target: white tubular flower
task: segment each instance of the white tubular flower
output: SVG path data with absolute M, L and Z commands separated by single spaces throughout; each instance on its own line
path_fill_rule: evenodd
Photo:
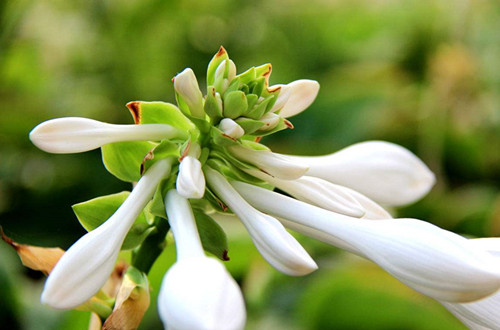
M 165 124 L 120 125 L 105 123 L 90 119 L 77 117 L 65 117 L 46 121 L 40 124 L 33 129 L 30 134 L 30 140 L 39 148 L 47 152 L 54 153 L 77 153 L 92 150 L 100 147 L 106 144 L 123 141 L 132 141 L 143 140 L 159 141 L 163 139 L 168 139 L 187 135 L 172 126 Z
M 313 229 L 318 230 L 332 237 L 331 245 L 342 241 L 353 250 L 373 261 L 404 283 L 422 293 L 438 300 L 452 302 L 468 302 L 483 298 L 500 289 L 500 269 L 491 255 L 474 247 L 463 237 L 441 229 L 429 223 L 413 219 L 393 219 L 370 221 L 349 217 L 328 211 L 259 187 L 235 181 L 232 185 L 248 202 L 260 210 Z
M 238 145 L 229 147 L 227 148 L 232 154 L 241 159 L 255 165 L 265 172 L 274 177 L 287 180 L 292 180 L 297 179 L 305 174 L 308 169 L 308 167 L 299 162 L 293 160 L 293 158 L 288 156 L 277 154 L 267 150 L 255 150 Z
M 482 329 L 500 329 L 500 292 L 497 291 L 496 293 L 483 299 L 469 303 L 457 304 L 442 302 L 441 303 L 461 321 L 471 329 L 477 330 Z M 498 263 L 500 263 L 500 238 L 481 238 L 468 240 L 473 246 L 489 253 L 494 256 Z
M 380 141 L 370 141 L 356 144 L 329 155 L 308 157 L 290 156 L 295 160 L 310 165 L 308 175 L 318 177 L 356 190 L 379 203 L 392 206 L 398 206 L 415 202 L 429 192 L 435 182 L 435 176 L 421 160 L 408 150 L 400 146 L 391 143 Z
M 291 93 L 291 89 L 290 86 L 286 85 L 278 84 L 279 85 L 274 85 L 269 87 L 268 90 L 271 91 L 276 91 L 279 87 L 280 91 L 278 97 L 270 112 L 275 112 L 283 108 L 289 98 Z
M 192 116 L 200 118 L 204 118 L 205 116 L 203 105 L 203 96 L 198 84 L 196 77 L 192 69 L 187 68 L 174 77 L 174 88 L 177 93 L 181 96 L 183 101 L 187 104 L 191 112 Z
M 171 159 L 165 159 L 154 164 L 139 181 L 129 196 L 116 212 L 103 224 L 85 235 L 69 248 L 59 261 L 47 279 L 41 299 L 42 302 L 58 309 L 72 309 L 82 304 L 92 297 L 104 284 L 112 271 L 118 254 L 127 233 L 142 210 L 151 199 L 160 180 L 170 173 Z
M 247 229 L 255 245 L 263 257 L 276 269 L 288 275 L 297 276 L 305 275 L 317 269 L 317 265 L 300 244 L 285 229 L 277 219 L 258 211 L 252 207 L 240 196 L 226 179 L 218 172 L 207 167 L 205 171 L 208 183 L 213 190 L 230 208 L 240 219 Z
M 296 198 L 303 201 L 323 208 L 335 212 L 359 218 L 365 215 L 364 209 L 356 199 L 352 197 L 350 193 L 346 192 L 346 188 L 336 185 L 324 180 L 317 178 L 305 176 L 295 180 L 286 180 L 278 179 L 257 170 L 248 169 L 246 172 L 269 183 L 274 186 L 286 192 Z
M 223 134 L 225 134 L 235 139 L 239 138 L 245 134 L 245 132 L 241 126 L 233 120 L 229 118 L 226 118 L 222 119 L 219 125 L 219 129 L 225 133 Z
M 184 197 L 187 198 L 199 199 L 203 197 L 205 190 L 205 179 L 202 170 L 200 161 L 196 158 L 189 155 L 183 158 L 179 166 L 179 173 L 176 180 L 176 188 L 179 194 Z
M 172 330 L 180 330 L 203 329 L 209 330 L 218 329 L 231 330 L 244 328 L 246 315 L 243 297 L 237 284 L 224 267 L 218 260 L 206 257 L 203 250 L 189 202 L 172 189 L 167 194 L 165 201 L 166 209 L 174 236 L 177 250 L 177 261 L 168 271 L 163 280 L 158 300 L 158 308 L 160 316 L 166 328 Z
M 320 84 L 317 81 L 304 79 L 295 81 L 286 85 L 286 90 L 283 97 L 287 99 L 284 105 L 278 113 L 282 117 L 286 118 L 294 116 L 300 113 L 310 106 L 315 99 L 319 91 Z M 279 94 L 277 102 L 280 101 L 280 96 Z M 273 111 L 275 109 L 273 106 Z

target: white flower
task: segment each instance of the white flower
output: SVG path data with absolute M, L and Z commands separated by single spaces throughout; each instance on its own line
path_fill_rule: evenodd
M 245 132 L 241 126 L 233 120 L 229 118 L 225 118 L 223 119 L 222 119 L 219 125 L 219 129 L 225 133 L 223 134 L 225 134 L 235 139 L 237 139 L 241 137 L 245 134 Z
M 466 239 L 458 235 L 441 229 L 429 223 L 413 219 L 393 219 L 370 221 L 349 217 L 322 209 L 259 187 L 239 182 L 233 182 L 233 186 L 248 202 L 260 210 L 321 232 L 323 241 L 328 235 L 332 238 L 330 243 L 336 245 L 340 241 L 343 247 L 347 246 L 350 251 L 354 251 L 378 264 L 402 282 L 422 293 L 438 300 L 453 302 L 466 302 L 480 299 L 497 291 L 500 287 L 500 267 L 489 254 L 472 247 Z
M 272 176 L 287 180 L 292 180 L 301 177 L 308 169 L 308 167 L 300 162 L 295 161 L 290 157 L 283 155 L 277 154 L 267 150 L 255 150 L 238 145 L 229 147 L 228 150 L 234 155 L 240 159 L 248 162 L 258 167 L 258 168 Z
M 59 261 L 47 279 L 41 299 L 42 302 L 59 309 L 72 309 L 82 304 L 92 297 L 105 283 L 113 269 L 116 259 L 126 235 L 140 213 L 152 197 L 160 180 L 170 173 L 171 163 L 170 158 L 156 162 L 139 181 L 129 196 L 116 212 L 103 224 L 85 235 L 72 245 Z
M 269 88 L 271 90 L 277 87 L 282 87 L 275 104 L 271 111 L 277 111 L 281 117 L 288 118 L 296 115 L 303 111 L 310 106 L 318 94 L 320 85 L 317 81 L 311 80 L 303 79 L 292 82 L 287 85 L 276 85 Z
M 248 231 L 255 245 L 261 254 L 273 267 L 282 272 L 289 275 L 298 276 L 307 274 L 317 269 L 317 265 L 298 242 L 285 229 L 278 220 L 268 215 L 262 213 L 256 210 L 252 207 L 241 197 L 221 174 L 214 170 L 206 167 L 205 172 L 208 184 L 219 197 L 225 202 L 244 224 Z
M 31 141 L 39 148 L 45 151 L 53 153 L 76 153 L 83 152 L 95 149 L 109 143 L 124 141 L 132 141 L 143 140 L 159 141 L 163 139 L 186 136 L 186 133 L 179 131 L 178 129 L 166 124 L 119 125 L 109 124 L 86 118 L 72 117 L 66 117 L 46 121 L 40 124 L 33 129 L 30 134 Z
M 240 289 L 219 260 L 205 257 L 189 202 L 174 190 L 170 190 L 167 194 L 165 201 L 166 209 L 174 236 L 177 250 L 177 261 L 168 271 L 164 277 L 159 295 L 158 306 L 160 316 L 167 329 L 183 330 L 202 329 L 212 330 L 221 329 L 243 329 L 246 317 L 244 302 Z
M 444 302 L 440 302 L 460 320 L 471 329 L 500 329 L 500 292 L 497 292 L 492 295 L 480 300 L 472 302 L 460 304 L 456 304 Z M 495 257 L 498 263 L 500 263 L 500 238 L 483 238 L 479 239 L 473 239 L 469 240 L 470 244 L 479 249 L 486 251 Z
M 190 110 L 192 116 L 200 118 L 205 118 L 205 115 L 203 107 L 203 96 L 201 92 L 195 75 L 192 69 L 187 68 L 174 77 L 174 88 L 177 93 L 181 96 L 182 100 L 186 103 Z
M 344 187 L 336 185 L 324 180 L 317 178 L 305 176 L 295 180 L 284 180 L 275 178 L 260 171 L 247 169 L 246 172 L 269 183 L 282 190 L 294 197 L 305 202 L 321 207 L 328 210 L 355 217 L 362 217 L 365 213 L 364 209 L 356 199 L 352 197 L 350 193 L 346 191 Z
M 203 197 L 205 190 L 205 179 L 201 167 L 201 162 L 196 158 L 189 155 L 183 158 L 179 166 L 179 173 L 177 177 L 176 184 L 176 189 L 180 195 L 186 198 L 190 198 L 199 199 Z
M 329 155 L 307 157 L 299 156 L 289 156 L 294 160 L 309 165 L 308 175 L 318 177 L 353 189 L 382 204 L 394 206 L 398 206 L 414 202 L 427 194 L 434 184 L 435 176 L 420 159 L 403 147 L 391 143 L 380 141 L 370 141 L 356 144 Z

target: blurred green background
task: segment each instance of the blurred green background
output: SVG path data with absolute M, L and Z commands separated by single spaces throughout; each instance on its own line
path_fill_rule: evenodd
M 84 233 L 71 210 L 71 204 L 131 188 L 107 173 L 101 163 L 99 151 L 73 155 L 51 155 L 38 150 L 28 141 L 28 133 L 35 125 L 47 119 L 65 116 L 81 116 L 114 123 L 133 123 L 124 104 L 132 100 L 174 100 L 171 78 L 189 65 L 202 81 L 208 61 L 223 44 L 241 72 L 254 64 L 273 63 L 272 85 L 305 78 L 318 80 L 322 86 L 317 100 L 307 111 L 291 119 L 296 129 L 282 132 L 263 141 L 278 152 L 301 154 L 326 154 L 356 142 L 377 138 L 401 144 L 419 155 L 437 175 L 437 184 L 425 200 L 394 212 L 399 216 L 425 219 L 444 228 L 472 236 L 500 236 L 500 4 L 495 0 L 463 1 L 318 0 L 212 1 L 64 0 L 2 0 L 0 4 L 0 223 L 7 235 L 20 242 L 45 246 L 67 247 Z M 439 304 L 412 291 L 370 263 L 304 237 L 298 238 L 319 264 L 320 270 L 301 279 L 280 275 L 261 259 L 240 225 L 228 223 L 231 262 L 226 263 L 244 290 L 248 308 L 248 329 L 461 329 L 461 325 Z M 23 268 L 14 251 L 6 244 L 0 243 L 0 324 L 10 324 L 9 329 L 87 329 L 87 313 L 55 311 L 38 303 L 45 276 Z M 157 329 L 161 327 L 156 313 L 155 298 L 161 277 L 175 257 L 170 247 L 152 269 L 152 305 L 140 329 Z

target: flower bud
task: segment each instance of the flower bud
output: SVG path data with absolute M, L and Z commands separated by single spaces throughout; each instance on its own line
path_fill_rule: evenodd
M 201 163 L 197 158 L 187 155 L 189 156 L 184 157 L 179 166 L 179 172 L 176 183 L 176 188 L 179 194 L 184 197 L 187 198 L 199 199 L 203 197 L 205 190 L 205 179 L 201 167 Z
M 203 97 L 201 92 L 195 75 L 192 69 L 187 68 L 177 75 L 174 79 L 174 89 L 189 108 L 192 116 L 200 118 L 204 118 L 203 101 Z
M 65 117 L 56 119 L 49 120 L 40 124 L 33 129 L 30 134 L 30 140 L 39 148 L 47 152 L 56 153 L 77 153 L 92 150 L 100 147 L 106 144 L 123 141 L 130 141 L 147 140 L 158 141 L 175 137 L 181 135 L 178 129 L 166 124 L 117 125 L 105 123 L 85 118 L 73 117 Z
M 281 117 L 275 113 L 269 112 L 259 119 L 265 124 L 260 128 L 260 131 L 269 131 L 276 127 L 279 123 Z
M 235 139 L 237 139 L 241 137 L 245 134 L 245 132 L 241 126 L 233 120 L 229 118 L 225 118 L 223 119 L 222 119 L 219 125 L 219 129 L 227 135 Z
M 162 283 L 158 299 L 158 311 L 166 329 L 186 330 L 197 329 L 204 329 L 208 330 L 215 329 L 244 329 L 246 315 L 243 297 L 237 284 L 224 267 L 218 260 L 206 257 L 198 258 L 187 258 L 176 262 L 167 272 Z
M 421 160 L 408 150 L 400 146 L 391 143 L 380 141 L 369 141 L 355 144 L 330 155 L 310 157 L 292 156 L 291 158 L 309 165 L 308 175 L 318 177 L 353 189 L 382 204 L 394 206 L 404 205 L 418 200 L 430 190 L 435 181 L 435 176 Z
M 317 81 L 304 79 L 295 81 L 286 85 L 285 92 L 283 92 L 283 87 L 278 98 L 279 103 L 278 106 L 273 107 L 273 111 L 277 111 L 281 105 L 282 100 L 280 100 L 281 93 L 283 93 L 282 99 L 286 102 L 279 112 L 279 115 L 286 118 L 296 115 L 303 111 L 310 106 L 315 99 L 319 91 L 319 84 Z

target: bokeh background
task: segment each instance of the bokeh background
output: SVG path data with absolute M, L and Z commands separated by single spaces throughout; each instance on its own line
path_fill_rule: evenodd
M 81 116 L 114 123 L 133 123 L 124 104 L 132 100 L 174 100 L 171 78 L 188 65 L 196 72 L 202 85 L 207 62 L 223 44 L 241 72 L 254 64 L 273 63 L 272 83 L 284 83 L 303 78 L 316 79 L 321 85 L 319 96 L 310 109 L 292 119 L 295 130 L 282 132 L 264 140 L 274 151 L 308 155 L 329 153 L 356 142 L 377 138 L 401 144 L 419 155 L 437 175 L 437 185 L 421 202 L 393 212 L 397 216 L 421 218 L 467 236 L 500 236 L 500 10 L 500 4 L 495 0 L 457 1 L 325 0 L 183 1 L 97 0 L 2 0 L 0 6 L 0 223 L 6 234 L 18 242 L 66 248 L 84 232 L 70 209 L 71 204 L 131 188 L 105 172 L 98 151 L 73 155 L 50 155 L 35 148 L 28 140 L 28 132 L 39 122 L 55 117 Z M 370 263 L 304 237 L 298 238 L 320 265 L 320 270 L 301 279 L 281 275 L 262 260 L 240 225 L 228 223 L 231 262 L 226 264 L 244 290 L 248 308 L 248 329 L 461 329 L 461 325 L 439 304 L 410 290 Z M 0 323 L 11 329 L 87 329 L 88 313 L 55 311 L 38 303 L 45 276 L 24 268 L 9 245 L 0 242 Z M 140 329 L 161 329 L 156 313 L 155 298 L 162 275 L 175 257 L 170 246 L 151 271 L 152 305 Z

